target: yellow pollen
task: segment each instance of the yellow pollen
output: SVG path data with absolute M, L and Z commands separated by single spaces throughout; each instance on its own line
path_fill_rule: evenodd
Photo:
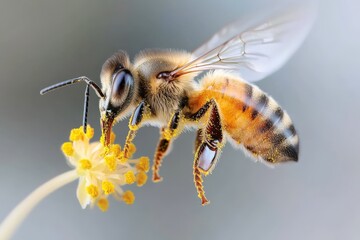
M 109 204 L 108 200 L 106 198 L 102 198 L 98 200 L 97 205 L 98 206 L 100 210 L 104 212 L 108 210 Z
M 142 157 L 138 160 L 140 161 L 136 164 L 136 168 L 140 171 L 148 172 L 150 167 L 150 162 L 148 157 Z
M 110 144 L 113 144 L 115 140 L 116 136 L 114 132 L 111 132 L 110 137 Z M 105 146 L 105 136 L 103 133 L 100 138 L 100 141 L 103 146 Z
M 105 137 L 103 133 L 100 138 L 100 142 L 104 147 L 105 145 Z
M 109 154 L 110 152 L 110 148 L 108 146 L 104 146 L 103 144 L 103 149 L 101 153 L 102 158 L 103 157 Z
M 86 190 L 89 195 L 93 198 L 96 198 L 98 195 L 99 194 L 97 186 L 93 185 L 90 185 L 86 187 Z
M 86 159 L 83 159 L 79 160 L 79 162 L 78 167 L 82 170 L 87 170 L 92 168 L 92 164 L 91 164 L 90 160 Z
M 115 140 L 116 136 L 117 135 L 113 132 L 111 132 L 110 137 L 110 144 L 113 144 Z
M 84 133 L 82 127 L 78 128 L 76 128 L 71 130 L 69 138 L 70 141 L 76 141 L 83 140 L 84 138 Z
M 128 161 L 128 160 L 129 159 L 124 157 L 124 152 L 121 152 L 119 156 L 119 159 L 120 163 L 124 164 L 125 163 Z
M 136 147 L 132 142 L 129 146 L 128 153 L 128 157 L 131 157 L 136 151 Z
M 108 194 L 112 194 L 115 190 L 115 188 L 114 184 L 108 181 L 103 181 L 102 184 L 102 189 L 104 192 L 104 193 L 108 195 Z
M 72 156 L 74 152 L 73 146 L 71 142 L 66 142 L 62 144 L 61 149 L 64 155 L 68 156 Z
M 114 155 L 108 155 L 104 157 L 105 162 L 107 166 L 110 171 L 115 171 L 117 166 L 117 164 L 116 159 Z
M 110 153 L 112 153 L 116 158 L 120 158 L 121 154 L 121 148 L 119 144 L 114 144 L 110 146 Z
M 135 182 L 136 180 L 136 178 L 134 172 L 130 170 L 131 171 L 126 172 L 124 175 L 126 184 L 131 184 Z
M 135 196 L 134 196 L 133 192 L 132 192 L 129 190 L 125 192 L 124 193 L 122 196 L 122 200 L 127 204 L 133 204 L 135 200 Z
M 168 140 L 170 140 L 173 136 L 173 132 L 170 130 L 168 129 L 164 131 L 163 134 L 164 138 Z
M 140 171 L 137 175 L 136 178 L 137 186 L 139 187 L 143 186 L 147 181 L 147 177 L 148 178 L 146 173 L 144 171 Z
M 94 128 L 93 128 L 89 125 L 87 125 L 86 132 L 86 136 L 89 140 L 90 139 L 94 136 Z

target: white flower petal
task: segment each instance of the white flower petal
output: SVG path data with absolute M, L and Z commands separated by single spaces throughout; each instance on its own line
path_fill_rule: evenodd
M 71 166 L 76 168 L 77 166 L 78 160 L 80 160 L 75 157 L 71 156 L 72 157 L 66 157 L 67 163 Z
M 87 194 L 86 189 L 86 181 L 84 177 L 80 177 L 79 179 L 79 183 L 77 189 L 77 197 L 80 204 L 83 209 L 85 209 L 88 204 L 89 204 L 91 200 L 89 195 Z
M 74 141 L 73 143 L 73 147 L 75 151 L 79 156 L 83 157 L 85 156 L 88 145 L 89 144 L 85 144 L 87 143 L 83 141 Z
M 103 146 L 98 140 L 97 142 L 93 142 L 89 144 L 89 149 L 91 149 L 90 152 L 93 153 L 93 152 L 102 150 Z
M 88 156 L 93 161 L 100 161 L 102 157 L 101 155 L 103 152 L 104 147 L 103 146 L 100 142 L 94 142 L 89 145 Z

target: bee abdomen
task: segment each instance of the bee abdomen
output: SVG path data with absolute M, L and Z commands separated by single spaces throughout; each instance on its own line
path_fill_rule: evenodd
M 299 145 L 298 137 L 299 136 L 295 135 L 291 137 L 287 137 L 283 133 L 274 131 L 267 135 L 264 140 L 260 137 L 255 137 L 255 141 L 250 144 L 246 141 L 243 142 L 244 147 L 256 158 L 260 158 L 272 163 L 282 162 L 289 161 L 298 161 Z
M 190 96 L 189 101 L 190 108 L 194 113 L 210 99 L 215 99 L 220 109 L 221 119 L 223 128 L 226 132 L 228 137 L 234 145 L 243 146 L 255 158 L 260 158 L 272 163 L 298 160 L 299 146 L 299 139 L 293 124 L 289 116 L 279 105 L 274 99 L 265 93 L 256 86 L 243 81 L 237 76 L 218 71 L 208 75 L 202 80 L 199 91 Z
M 258 88 L 249 84 L 246 88 L 252 88 L 252 96 L 250 101 L 242 103 L 250 106 L 246 107 L 251 120 L 247 124 L 242 127 L 240 136 L 235 136 L 238 143 L 242 143 L 247 150 L 251 152 L 254 157 L 261 158 L 269 162 L 274 163 L 288 161 L 298 161 L 299 143 L 299 139 L 294 126 L 288 114 L 278 105 L 274 99 L 266 94 Z M 243 105 L 241 109 L 245 109 Z M 243 116 L 246 116 L 245 111 Z

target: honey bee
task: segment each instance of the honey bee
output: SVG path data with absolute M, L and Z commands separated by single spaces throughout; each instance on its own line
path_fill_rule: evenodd
M 299 148 L 299 138 L 291 119 L 273 98 L 251 83 L 265 78 L 282 66 L 302 43 L 312 24 L 313 17 L 307 8 L 293 7 L 259 21 L 252 19 L 236 22 L 221 30 L 200 47 L 191 53 L 185 51 L 167 50 L 146 50 L 139 53 L 132 63 L 125 51 L 118 51 L 103 64 L 100 76 L 102 88 L 86 77 L 73 78 L 41 90 L 41 94 L 68 85 L 79 82 L 86 82 L 84 115 L 83 119 L 84 131 L 86 131 L 89 90 L 91 86 L 100 98 L 99 105 L 101 117 L 101 124 L 106 144 L 110 144 L 110 132 L 115 123 L 130 115 L 129 130 L 124 147 L 124 156 L 128 156 L 129 148 L 138 130 L 145 125 L 154 125 L 160 127 L 160 138 L 154 157 L 152 181 L 161 181 L 159 170 L 163 159 L 169 152 L 172 144 L 185 128 L 197 128 L 195 141 L 193 171 L 195 187 L 203 205 L 208 203 L 202 184 L 202 177 L 212 172 L 218 160 L 223 146 L 227 140 L 235 147 L 240 147 L 253 158 L 272 164 L 298 160 Z

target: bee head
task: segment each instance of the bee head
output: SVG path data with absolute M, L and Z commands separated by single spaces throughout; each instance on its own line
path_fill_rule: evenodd
M 102 90 L 105 96 L 105 97 L 100 100 L 99 107 L 101 115 L 101 124 L 106 144 L 109 144 L 111 130 L 114 123 L 120 118 L 125 116 L 129 112 L 131 103 L 135 96 L 135 83 L 131 69 L 132 69 L 128 56 L 124 51 L 119 51 L 109 58 L 103 65 L 101 75 Z

